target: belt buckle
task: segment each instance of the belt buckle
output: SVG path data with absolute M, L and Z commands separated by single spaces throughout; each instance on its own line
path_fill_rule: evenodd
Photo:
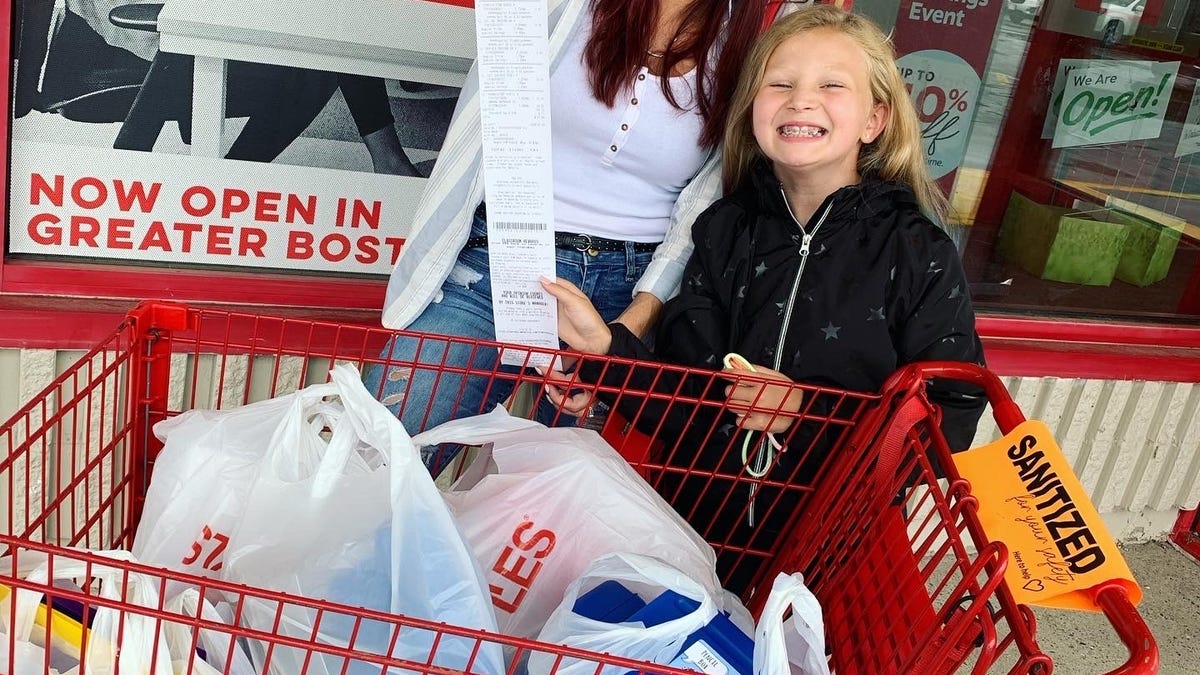
M 593 243 L 593 241 L 590 235 L 584 234 L 576 234 L 576 240 L 573 246 L 578 252 L 584 252 L 593 257 L 598 255 L 599 250 Z

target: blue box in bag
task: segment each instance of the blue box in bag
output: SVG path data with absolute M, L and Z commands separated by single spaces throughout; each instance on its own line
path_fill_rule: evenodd
M 644 608 L 646 604 L 639 596 L 628 590 L 617 581 L 609 580 L 603 582 L 577 599 L 572 611 L 577 615 L 594 620 L 609 623 L 617 623 L 625 621 L 636 612 Z
M 751 675 L 754 641 L 733 624 L 725 613 L 718 613 L 710 622 L 687 637 L 680 652 L 667 666 L 717 675 Z M 687 615 L 699 608 L 699 602 L 668 590 L 647 603 L 615 581 L 606 581 L 578 598 L 573 610 L 581 616 L 611 623 L 638 621 L 649 627 Z

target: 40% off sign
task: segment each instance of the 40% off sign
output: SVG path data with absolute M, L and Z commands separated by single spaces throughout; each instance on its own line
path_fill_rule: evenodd
M 957 169 L 964 158 L 968 133 L 975 110 L 976 97 L 981 83 L 975 69 L 959 56 L 943 50 L 922 50 L 901 57 L 898 62 L 918 114 L 927 161 L 932 178 L 938 179 Z

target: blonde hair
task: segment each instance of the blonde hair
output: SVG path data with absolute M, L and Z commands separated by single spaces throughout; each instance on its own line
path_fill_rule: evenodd
M 929 174 L 921 142 L 921 127 L 898 67 L 892 42 L 871 20 L 830 5 L 816 5 L 800 9 L 779 19 L 764 33 L 747 58 L 731 103 L 724 138 L 723 182 L 727 193 L 736 189 L 746 176 L 755 159 L 764 156 L 754 137 L 752 122 L 753 103 L 763 80 L 768 59 L 785 40 L 814 30 L 825 29 L 837 31 L 853 40 L 863 51 L 866 56 L 872 99 L 890 108 L 890 116 L 881 133 L 873 142 L 861 146 L 857 165 L 859 175 L 903 182 L 912 189 L 922 210 L 937 221 L 944 222 L 949 210 L 947 200 Z

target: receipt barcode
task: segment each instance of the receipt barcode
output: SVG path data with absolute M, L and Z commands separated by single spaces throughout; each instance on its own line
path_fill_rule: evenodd
M 548 227 L 547 223 L 533 222 L 506 221 L 508 222 L 500 222 L 488 223 L 493 227 L 499 230 L 522 231 L 545 231 Z

